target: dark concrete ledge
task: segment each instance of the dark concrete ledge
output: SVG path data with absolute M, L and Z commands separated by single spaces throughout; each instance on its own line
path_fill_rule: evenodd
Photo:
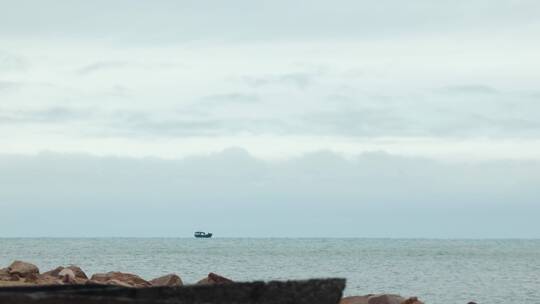
M 177 287 L 126 288 L 122 287 L 98 285 L 71 285 L 8 287 L 0 288 L 0 303 L 21 304 L 122 304 L 130 303 L 137 304 L 272 304 L 336 304 L 340 301 L 345 284 L 345 279 L 313 279 L 315 280 L 281 282 L 277 281 L 267 282 L 234 283 L 215 285 L 196 285 Z

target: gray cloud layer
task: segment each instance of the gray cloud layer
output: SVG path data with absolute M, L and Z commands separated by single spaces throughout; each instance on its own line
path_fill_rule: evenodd
M 121 42 L 188 42 L 196 40 L 279 39 L 306 39 L 336 37 L 347 37 L 356 39 L 395 36 L 414 33 L 443 33 L 466 30 L 481 31 L 497 29 L 505 30 L 510 26 L 526 29 L 531 27 L 530 20 L 535 17 L 540 7 L 537 1 L 483 0 L 463 0 L 448 2 L 435 2 L 427 0 L 407 1 L 357 1 L 351 0 L 331 1 L 297 1 L 293 2 L 282 0 L 262 3 L 244 0 L 236 0 L 234 4 L 214 2 L 210 4 L 198 1 L 173 1 L 167 0 L 135 3 L 126 0 L 118 1 L 56 1 L 52 4 L 24 0 L 20 1 L 0 1 L 0 18 L 3 22 L 0 34 L 17 35 L 28 35 L 78 37 L 85 39 L 97 39 Z M 531 26 L 538 26 L 538 22 L 533 22 Z
M 46 109 L 27 111 L 0 111 L 0 124 L 4 123 L 7 124 L 46 124 L 65 123 L 71 121 L 83 121 L 91 117 L 92 111 L 88 109 L 83 110 L 81 109 L 75 109 L 64 107 L 51 107 Z
M 444 88 L 433 93 L 428 92 L 419 94 L 381 97 L 355 93 L 326 97 L 317 96 L 316 92 L 305 92 L 296 97 L 288 97 L 290 106 L 285 106 L 278 96 L 268 97 L 262 90 L 256 94 L 250 91 L 208 95 L 197 98 L 183 106 L 178 106 L 171 109 L 155 109 L 140 111 L 125 108 L 109 110 L 105 107 L 93 106 L 92 109 L 59 105 L 50 107 L 32 108 L 25 110 L 4 107 L 0 113 L 2 121 L 39 125 L 55 123 L 65 127 L 67 132 L 86 134 L 91 131 L 109 135 L 134 137 L 141 136 L 167 137 L 174 136 L 227 136 L 245 133 L 254 134 L 346 136 L 355 137 L 449 137 L 536 138 L 540 138 L 540 104 L 536 96 L 518 92 L 501 92 L 491 87 L 471 85 L 469 86 Z M 76 120 L 92 127 L 92 131 L 83 128 L 71 129 L 65 123 Z M 110 94 L 119 94 L 117 89 Z
M 133 3 L 129 1 L 57 1 L 53 3 L 0 1 L 0 38 L 14 42 L 0 50 L 0 119 L 29 126 L 15 130 L 22 142 L 37 133 L 44 137 L 58 134 L 71 138 L 89 135 L 123 138 L 154 138 L 255 135 L 320 136 L 362 138 L 396 137 L 522 139 L 540 139 L 540 105 L 537 87 L 540 48 L 536 38 L 540 32 L 539 1 L 478 0 L 447 3 L 424 0 L 404 1 L 277 1 L 258 3 L 242 0 L 231 3 L 202 3 L 195 1 L 162 1 Z M 78 115 L 89 107 L 93 115 Z M 11 128 L 0 133 L 4 137 L 14 132 Z M 55 128 L 42 129 L 43 123 Z
M 240 149 L 228 149 L 221 153 L 178 160 L 113 158 L 101 158 L 82 155 L 43 154 L 36 156 L 0 156 L 0 205 L 5 215 L 1 235 L 100 236 L 168 236 L 189 235 L 196 226 L 218 232 L 222 236 L 337 236 L 408 237 L 539 237 L 540 227 L 535 217 L 540 210 L 537 202 L 540 162 L 499 161 L 480 163 L 445 163 L 419 158 L 408 158 L 379 153 L 367 153 L 349 161 L 329 152 L 317 152 L 284 162 L 275 163 L 258 160 Z M 21 217 L 25 219 L 25 225 L 20 224 Z

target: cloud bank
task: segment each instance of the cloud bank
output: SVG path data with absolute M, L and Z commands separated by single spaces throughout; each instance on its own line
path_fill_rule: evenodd
M 154 158 L 141 159 L 48 153 L 32 156 L 14 156 L 4 155 L 0 157 L 0 205 L 5 215 L 1 236 L 189 236 L 195 228 L 211 230 L 222 236 L 311 236 L 368 237 L 540 237 L 536 232 L 540 230 L 534 215 L 539 213 L 537 186 L 540 182 L 540 162 L 502 161 L 479 163 L 447 163 L 421 158 L 409 158 L 377 152 L 363 154 L 353 159 L 345 159 L 333 153 L 321 151 L 283 162 L 268 162 L 255 158 L 242 149 L 232 148 L 219 153 L 180 160 L 166 160 Z

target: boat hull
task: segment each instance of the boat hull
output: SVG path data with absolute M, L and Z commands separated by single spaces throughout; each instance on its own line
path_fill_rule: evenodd
M 211 238 L 213 234 L 211 233 L 207 233 L 205 234 L 195 234 L 194 237 L 197 238 Z

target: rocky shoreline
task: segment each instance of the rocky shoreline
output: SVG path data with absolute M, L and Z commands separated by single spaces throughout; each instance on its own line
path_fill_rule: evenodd
M 135 274 L 113 271 L 105 273 L 97 273 L 89 276 L 79 267 L 74 265 L 66 266 L 60 266 L 54 269 L 41 273 L 39 269 L 36 265 L 27 262 L 19 261 L 15 261 L 7 267 L 0 269 L 0 287 L 54 285 L 108 285 L 132 288 L 165 287 L 179 287 L 185 285 L 181 277 L 173 273 L 162 276 L 148 281 Z M 424 304 L 416 297 L 403 297 L 399 295 L 387 294 L 371 294 L 369 295 L 345 297 L 341 299 L 340 304 Z M 202 285 L 225 284 L 233 283 L 233 280 L 214 273 L 210 273 L 205 277 L 198 281 L 195 285 Z

